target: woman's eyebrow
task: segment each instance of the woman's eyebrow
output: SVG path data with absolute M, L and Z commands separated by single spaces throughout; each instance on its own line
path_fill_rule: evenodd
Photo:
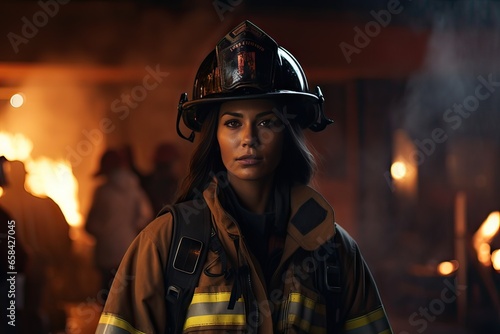
M 241 113 L 226 111 L 228 112 L 221 113 L 223 114 L 219 117 L 222 117 L 226 115 L 229 115 L 234 117 L 243 118 L 243 115 Z
M 269 114 L 273 114 L 275 113 L 271 110 L 267 111 L 265 111 L 260 113 L 256 115 L 256 119 L 257 118 L 263 117 Z

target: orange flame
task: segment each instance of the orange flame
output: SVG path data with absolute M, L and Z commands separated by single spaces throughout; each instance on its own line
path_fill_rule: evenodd
M 500 230 L 500 211 L 496 211 L 489 214 L 489 215 L 476 232 L 473 237 L 473 244 L 477 254 L 478 260 L 485 266 L 491 266 L 492 257 L 490 253 L 491 249 L 490 244 L 494 237 Z
M 491 259 L 493 266 L 494 269 L 500 272 L 500 249 L 496 249 L 498 250 L 493 251 L 491 257 Z
M 30 155 L 33 148 L 33 145 L 31 141 L 21 134 L 11 134 L 3 132 L 0 132 L 0 154 L 5 156 L 9 160 L 14 160 L 25 161 L 30 158 Z
M 5 156 L 9 160 L 18 160 L 24 162 L 28 173 L 26 181 L 26 186 L 33 195 L 40 196 L 47 196 L 53 199 L 60 207 L 68 223 L 72 226 L 79 226 L 82 222 L 82 217 L 80 213 L 79 203 L 77 199 L 78 187 L 78 183 L 72 172 L 71 164 L 67 161 L 63 160 L 53 160 L 44 156 L 34 159 L 30 156 L 34 144 L 22 134 L 11 134 L 0 131 L 0 154 Z M 3 192 L 0 187 L 0 197 Z

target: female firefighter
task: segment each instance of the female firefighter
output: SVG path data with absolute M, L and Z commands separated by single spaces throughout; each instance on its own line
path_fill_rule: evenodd
M 306 78 L 300 65 L 292 55 L 252 23 L 245 21 L 225 36 L 202 63 L 196 76 L 192 102 L 183 94 L 179 103 L 177 129 L 181 137 L 193 141 L 195 132 L 199 132 L 198 144 L 193 154 L 189 171 L 180 190 L 176 205 L 168 208 L 143 230 L 130 247 L 120 266 L 99 322 L 97 333 L 337 333 L 392 333 L 374 281 L 353 239 L 335 221 L 333 209 L 323 197 L 307 185 L 313 175 L 314 160 L 304 141 L 302 129 L 320 131 L 333 121 L 325 118 L 322 108 L 323 97 L 318 87 L 315 93 L 309 92 Z M 179 127 L 180 118 L 193 132 L 186 138 Z

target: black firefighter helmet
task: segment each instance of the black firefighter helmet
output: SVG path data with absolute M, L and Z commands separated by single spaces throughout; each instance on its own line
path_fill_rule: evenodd
M 287 117 L 299 123 L 302 128 L 309 128 L 314 131 L 320 131 L 333 122 L 325 117 L 323 110 L 323 96 L 318 86 L 315 93 L 310 93 L 306 77 L 299 63 L 287 50 L 280 46 L 268 35 L 252 23 L 245 20 L 225 36 L 205 59 L 199 68 L 194 83 L 192 101 L 188 101 L 187 93 L 182 94 L 178 106 L 177 129 L 179 136 L 190 141 L 194 141 L 194 131 L 199 132 L 207 113 L 217 110 L 221 103 L 233 100 L 267 99 L 271 98 L 282 102 Z M 189 137 L 184 136 L 180 131 L 179 124 L 181 117 L 187 127 L 193 131 Z

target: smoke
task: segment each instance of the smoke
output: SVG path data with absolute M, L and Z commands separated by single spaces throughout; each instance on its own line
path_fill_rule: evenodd
M 491 76 L 493 82 L 500 81 L 499 73 L 500 65 L 497 60 L 500 49 L 500 21 L 494 18 L 500 17 L 500 3 L 489 1 L 470 1 L 458 1 L 449 4 L 434 14 L 432 25 L 432 33 L 429 40 L 426 58 L 421 70 L 408 81 L 404 100 L 394 113 L 396 123 L 407 131 L 413 138 L 420 139 L 430 137 L 433 129 L 441 126 L 451 138 L 458 133 L 494 137 L 496 131 L 491 131 L 491 126 L 497 118 L 493 107 L 500 97 L 500 92 L 490 91 L 488 98 L 480 99 L 478 105 L 474 106 L 474 99 L 469 97 L 476 94 L 476 88 L 483 83 L 481 77 L 487 80 Z M 453 105 L 465 104 L 465 111 L 460 114 Z M 479 89 L 481 93 L 488 94 L 488 87 Z M 461 120 L 451 120 L 452 116 L 461 117 Z
M 500 103 L 500 64 L 497 59 L 500 51 L 500 3 L 491 1 L 463 1 L 445 2 L 441 1 L 428 11 L 432 13 L 431 27 L 425 59 L 419 71 L 407 80 L 404 96 L 391 111 L 393 127 L 406 131 L 414 145 L 415 153 L 403 158 L 413 161 L 419 168 L 418 195 L 418 204 L 408 208 L 398 195 L 394 194 L 397 215 L 393 220 L 397 223 L 394 227 L 398 232 L 392 234 L 394 241 L 402 249 L 394 257 L 407 268 L 414 269 L 408 282 L 415 289 L 433 289 L 432 283 L 421 278 L 427 275 L 436 275 L 432 270 L 426 274 L 424 268 L 434 268 L 437 263 L 454 258 L 454 222 L 453 203 L 456 190 L 466 190 L 471 200 L 468 204 L 468 229 L 473 232 L 480 223 L 479 215 L 498 204 L 495 194 L 498 190 L 498 151 L 500 144 L 498 107 Z M 405 302 L 395 299 L 399 306 L 419 307 L 421 301 L 406 288 L 400 287 L 401 291 L 409 295 Z

